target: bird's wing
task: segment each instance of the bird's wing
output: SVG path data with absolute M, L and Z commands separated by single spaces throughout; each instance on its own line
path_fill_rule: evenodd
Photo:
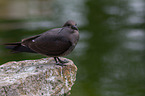
M 32 40 L 37 38 L 41 36 L 41 34 L 33 36 L 26 38 L 22 39 L 22 45 L 27 46 L 28 46 L 29 42 L 32 41 Z
M 57 35 L 53 35 L 49 34 L 50 35 L 44 35 L 37 38 L 31 41 L 33 42 L 29 43 L 29 47 L 33 50 L 39 53 L 44 54 L 50 56 L 56 56 L 60 55 L 69 49 L 72 44 L 71 43 L 69 40 L 70 39 L 65 38 L 62 36 Z

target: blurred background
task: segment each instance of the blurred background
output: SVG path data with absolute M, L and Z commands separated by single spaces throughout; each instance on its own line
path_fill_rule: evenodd
M 145 96 L 145 0 L 0 0 L 0 44 L 13 42 L 17 42 L 24 38 L 34 35 L 39 34 L 48 30 L 55 27 L 61 27 L 66 21 L 70 19 L 76 21 L 78 25 L 80 32 L 80 40 L 73 53 L 66 57 L 72 59 L 78 68 L 77 77 L 76 81 L 71 91 L 71 96 Z M 17 61 L 29 59 L 36 59 L 42 58 L 46 57 L 41 55 L 35 54 L 25 53 L 11 54 L 4 46 L 0 46 L 0 64 L 2 64 L 11 61 Z

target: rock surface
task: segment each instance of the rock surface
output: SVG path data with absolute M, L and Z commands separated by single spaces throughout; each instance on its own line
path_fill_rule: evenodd
M 64 95 L 64 94 L 68 95 L 70 94 L 69 92 L 76 79 L 77 68 L 71 60 L 67 59 L 70 62 L 65 64 L 67 65 L 62 67 L 60 66 L 55 64 L 55 62 L 53 58 L 42 58 L 44 59 L 34 60 L 28 60 L 16 62 L 16 61 L 6 63 L 0 66 L 0 96 L 53 96 Z M 63 60 L 67 58 L 59 58 Z

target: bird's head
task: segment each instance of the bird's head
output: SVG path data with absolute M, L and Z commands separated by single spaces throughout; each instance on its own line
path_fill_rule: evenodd
M 68 27 L 74 30 L 78 30 L 77 25 L 73 20 L 69 20 L 62 26 L 64 27 Z

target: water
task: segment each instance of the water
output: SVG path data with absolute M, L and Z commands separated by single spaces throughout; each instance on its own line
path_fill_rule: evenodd
M 45 31 L 54 27 L 61 27 L 62 24 L 69 19 L 75 20 L 78 24 L 80 31 L 80 40 L 75 50 L 67 57 L 72 59 L 78 67 L 77 79 L 71 91 L 71 96 L 145 96 L 145 59 L 145 20 L 145 1 L 143 0 L 85 0 L 35 0 L 16 0 L 10 1 L 6 0 L 2 0 L 0 3 L 1 6 L 0 11 L 0 43 L 15 42 L 19 41 L 23 38 L 37 34 L 39 34 Z M 10 54 L 9 51 L 0 46 L 0 64 L 2 64 L 9 61 L 31 59 L 36 59 L 46 57 L 41 55 L 21 53 L 17 54 Z

